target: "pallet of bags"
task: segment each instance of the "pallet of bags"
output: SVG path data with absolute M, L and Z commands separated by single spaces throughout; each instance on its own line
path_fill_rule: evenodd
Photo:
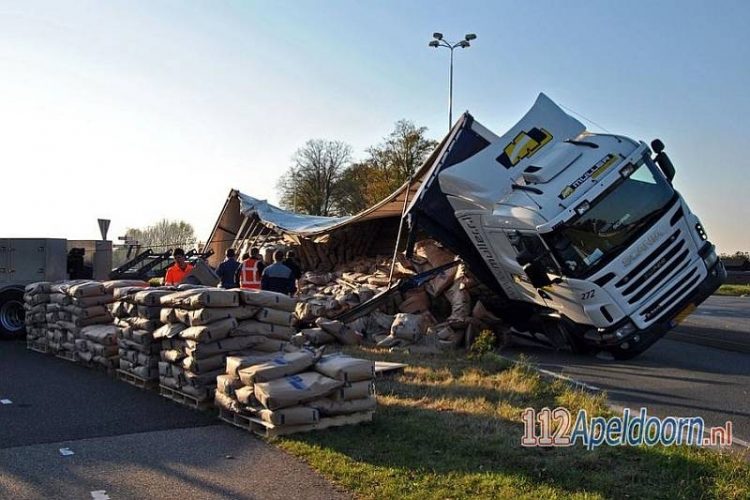
M 89 367 L 101 368 L 111 373 L 116 367 L 118 358 L 117 331 L 115 325 L 111 323 L 98 324 L 88 325 L 80 328 L 77 339 L 75 340 L 77 361 Z
M 113 302 L 113 291 L 106 288 L 102 282 L 93 281 L 65 285 L 61 289 L 66 298 L 61 307 L 63 313 L 67 313 L 66 318 L 57 322 L 66 330 L 66 341 L 62 345 L 64 354 L 60 357 L 73 361 L 78 361 L 90 367 L 100 366 L 108 370 L 113 370 L 117 361 L 116 338 L 116 333 L 109 304 Z M 73 357 L 69 357 L 71 343 L 73 348 Z
M 158 364 L 161 347 L 159 342 L 154 337 L 155 332 L 162 326 L 160 297 L 174 292 L 174 288 L 168 287 L 151 288 L 131 284 L 115 291 L 113 313 L 117 327 L 118 347 L 118 366 L 117 375 L 119 379 L 143 389 L 155 388 L 158 384 Z
M 51 283 L 47 282 L 39 282 L 26 285 L 24 296 L 25 325 L 27 344 L 27 348 L 39 352 L 44 353 L 48 353 L 47 322 L 47 307 L 49 303 L 49 298 Z
M 256 346 L 256 350 L 267 352 L 275 352 L 294 349 L 288 346 L 296 332 L 294 312 L 297 306 L 297 299 L 282 294 L 268 291 L 260 291 L 240 290 L 239 295 L 240 303 L 245 306 L 259 308 L 255 317 L 239 320 L 236 335 L 261 336 L 267 340 L 260 345 Z
M 67 309 L 72 303 L 72 298 L 67 291 L 73 286 L 87 282 L 89 280 L 74 280 L 72 281 L 57 282 L 50 285 L 49 302 L 46 309 L 48 348 L 50 352 L 63 359 L 70 361 L 76 361 L 75 344 L 77 327 L 73 322 L 73 316 Z
M 239 323 L 254 319 L 263 307 L 240 301 L 240 291 L 214 288 L 195 288 L 172 293 L 161 298 L 161 319 L 165 324 L 155 334 L 161 342 L 160 361 L 158 365 L 160 388 L 160 393 L 164 396 L 195 408 L 204 408 L 212 405 L 217 375 L 225 372 L 227 356 L 255 353 L 257 346 L 261 352 L 275 352 L 297 348 L 286 342 L 278 340 L 270 342 L 266 336 L 236 329 Z
M 221 419 L 229 423 L 266 437 L 316 430 L 371 421 L 377 404 L 374 393 L 374 365 L 372 361 L 340 355 L 321 356 L 319 351 L 304 349 L 297 352 L 281 354 L 269 360 L 237 359 L 228 359 L 226 373 L 218 377 L 215 401 Z

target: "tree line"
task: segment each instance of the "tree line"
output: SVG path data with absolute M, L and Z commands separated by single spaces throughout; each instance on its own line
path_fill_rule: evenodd
M 170 250 L 175 247 L 184 247 L 188 248 L 193 246 L 197 240 L 193 226 L 189 223 L 181 220 L 174 220 L 163 219 L 154 224 L 143 228 L 126 228 L 126 234 L 129 239 L 138 241 L 138 244 L 142 249 L 151 248 L 159 252 Z
M 351 146 L 339 140 L 311 139 L 296 151 L 292 158 L 293 163 L 279 181 L 277 187 L 282 208 L 311 215 L 333 216 L 354 214 L 382 200 L 404 183 L 421 165 L 438 143 L 426 137 L 427 127 L 418 127 L 409 120 L 399 120 L 392 131 L 378 144 L 365 149 L 365 158 L 359 161 L 353 161 Z

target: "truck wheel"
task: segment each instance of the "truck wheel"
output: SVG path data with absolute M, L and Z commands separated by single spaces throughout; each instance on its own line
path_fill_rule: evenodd
M 588 355 L 595 355 L 600 351 L 597 347 L 587 343 L 581 338 L 573 334 L 569 334 L 569 342 L 571 347 L 571 351 L 575 354 Z
M 584 340 L 585 329 L 577 327 L 568 321 L 560 321 L 558 326 L 569 346 L 572 353 L 584 355 L 594 355 L 599 351 L 596 347 L 589 344 Z
M 23 305 L 23 292 L 19 290 L 11 289 L 0 292 L 0 339 L 16 338 L 25 334 L 25 311 Z

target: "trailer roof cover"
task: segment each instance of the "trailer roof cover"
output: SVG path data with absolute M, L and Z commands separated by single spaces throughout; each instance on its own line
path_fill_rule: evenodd
M 284 210 L 269 203 L 265 200 L 260 200 L 240 192 L 238 196 L 240 203 L 240 211 L 246 215 L 257 215 L 260 220 L 283 231 L 299 234 L 322 232 L 346 221 L 352 216 L 337 217 L 317 216 L 300 214 Z

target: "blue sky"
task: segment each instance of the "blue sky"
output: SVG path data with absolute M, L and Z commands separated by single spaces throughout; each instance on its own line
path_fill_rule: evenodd
M 750 134 L 750 52 L 750 3 L 671 1 L 639 2 L 394 2 L 182 2 L 180 1 L 0 2 L 0 162 L 7 186 L 0 200 L 3 236 L 97 237 L 96 217 L 112 218 L 111 236 L 120 235 L 126 226 L 144 226 L 163 217 L 182 218 L 196 225 L 199 237 L 206 238 L 231 187 L 275 202 L 277 178 L 289 165 L 294 150 L 310 138 L 340 139 L 351 144 L 357 156 L 388 133 L 395 121 L 404 117 L 426 127 L 437 140 L 446 132 L 448 51 L 427 48 L 433 30 L 457 39 L 470 31 L 479 35 L 472 47 L 455 55 L 454 117 L 467 108 L 481 122 L 499 134 L 518 120 L 542 91 L 563 105 L 614 132 L 645 140 L 662 137 L 678 170 L 676 184 L 722 251 L 750 250 L 750 233 L 743 222 L 750 219 L 748 155 L 743 149 Z

